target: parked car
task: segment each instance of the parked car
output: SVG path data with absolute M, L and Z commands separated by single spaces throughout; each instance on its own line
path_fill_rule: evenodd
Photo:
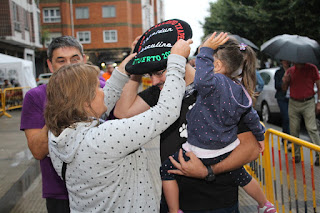
M 52 73 L 44 73 L 40 74 L 37 80 L 37 86 L 44 84 L 47 84 L 49 82 L 50 76 L 51 78 Z
M 277 101 L 275 97 L 275 93 L 276 93 L 274 77 L 275 73 L 279 68 L 280 67 L 276 67 L 274 68 L 263 69 L 259 71 L 259 72 L 261 76 L 264 81 L 264 87 L 257 99 L 254 107 L 257 111 L 260 116 L 261 120 L 265 123 L 270 121 L 280 116 L 280 110 Z
M 280 110 L 277 101 L 275 97 L 275 93 L 276 93 L 274 77 L 275 73 L 279 68 L 280 67 L 275 67 L 273 68 L 263 69 L 259 71 L 260 74 L 265 84 L 263 90 L 258 97 L 256 101 L 256 103 L 254 107 L 257 111 L 260 116 L 261 119 L 264 123 L 272 121 L 281 117 L 280 114 Z M 317 97 L 317 88 L 315 83 L 314 87 L 315 95 L 315 101 L 317 102 L 318 98 Z M 317 116 L 317 121 L 319 124 L 319 132 L 320 130 L 320 115 Z

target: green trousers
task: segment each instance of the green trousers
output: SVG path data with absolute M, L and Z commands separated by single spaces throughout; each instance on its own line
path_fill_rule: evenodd
M 315 100 L 313 97 L 312 99 L 302 102 L 296 101 L 292 99 L 289 99 L 289 107 L 288 112 L 289 114 L 290 132 L 291 135 L 296 137 L 299 138 L 301 120 L 303 117 L 305 124 L 306 128 L 310 138 L 311 138 L 311 142 L 317 145 L 320 145 L 320 138 L 316 123 L 315 104 Z M 295 150 L 295 156 L 300 156 L 300 146 L 296 145 L 294 146 Z M 318 158 L 320 154 L 316 153 L 316 157 Z

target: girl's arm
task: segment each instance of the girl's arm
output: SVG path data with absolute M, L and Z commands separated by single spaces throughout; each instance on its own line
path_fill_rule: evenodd
M 204 96 L 213 92 L 213 90 L 215 87 L 214 71 L 214 67 L 213 62 L 214 62 L 213 55 L 215 50 L 221 45 L 222 45 L 227 42 L 229 38 L 226 33 L 221 32 L 220 34 L 216 36 L 216 32 L 214 32 L 203 44 L 201 49 L 200 47 L 200 52 L 197 56 L 196 61 L 196 71 L 194 83 L 195 83 L 195 87 L 199 94 L 199 95 Z
M 200 52 L 197 56 L 196 61 L 196 71 L 194 80 L 194 84 L 195 88 L 198 92 L 199 95 L 204 96 L 213 92 L 214 87 L 215 89 L 214 69 L 213 60 L 214 62 L 213 56 L 214 50 L 208 47 L 201 47 Z

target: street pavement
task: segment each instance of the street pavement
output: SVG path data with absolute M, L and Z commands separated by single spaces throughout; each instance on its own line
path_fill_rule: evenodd
M 42 197 L 41 177 L 39 165 L 39 161 L 34 159 L 28 148 L 24 132 L 19 131 L 21 110 L 19 109 L 8 112 L 12 115 L 12 119 L 5 116 L 0 117 L 0 179 L 0 213 L 42 213 L 46 212 L 45 201 Z M 158 159 L 154 157 L 159 155 L 159 150 L 156 144 L 150 144 L 146 147 L 145 147 L 150 157 L 152 166 L 150 167 L 153 174 L 154 182 L 158 189 L 158 193 L 160 194 L 160 181 L 158 173 Z M 256 202 L 250 197 L 240 188 L 239 193 L 239 197 L 240 211 L 246 213 L 257 212 Z M 280 130 L 280 128 L 276 126 L 271 127 Z M 268 124 L 266 128 L 270 128 Z

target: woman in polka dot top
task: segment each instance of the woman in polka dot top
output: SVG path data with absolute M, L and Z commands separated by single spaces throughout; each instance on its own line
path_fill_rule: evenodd
M 214 32 L 204 43 L 196 60 L 196 71 L 194 84 L 198 94 L 196 102 L 192 109 L 187 113 L 188 131 L 188 141 L 182 145 L 184 155 L 186 160 L 189 160 L 185 153 L 191 151 L 208 166 L 220 162 L 229 153 L 239 145 L 239 139 L 237 137 L 237 125 L 242 117 L 245 123 L 259 142 L 262 152 L 264 148 L 264 128 L 261 124 L 258 114 L 252 107 L 252 98 L 254 97 L 255 79 L 255 53 L 251 48 L 244 44 L 240 44 L 234 39 L 228 37 L 227 33 L 221 33 L 217 36 Z M 243 187 L 245 191 L 255 199 L 258 203 L 263 212 L 272 208 L 266 198 L 257 181 L 250 176 L 243 167 L 230 173 L 236 184 Z M 175 169 L 168 158 L 162 165 L 160 169 L 164 192 L 170 213 L 176 213 L 179 209 L 179 192 L 177 183 L 174 174 L 168 173 L 168 170 Z M 172 156 L 178 160 L 178 151 Z
M 156 137 L 172 124 L 179 116 L 183 96 L 185 89 L 184 75 L 185 71 L 186 59 L 190 52 L 190 45 L 192 41 L 179 40 L 172 48 L 168 60 L 167 80 L 160 96 L 158 104 L 150 110 L 128 119 L 111 120 L 101 123 L 98 118 L 105 112 L 109 113 L 119 98 L 123 87 L 129 78 L 126 74 L 125 65 L 135 54 L 128 56 L 113 73 L 111 77 L 107 82 L 103 90 L 98 86 L 98 79 L 99 71 L 95 66 L 79 64 L 64 66 L 52 75 L 47 88 L 47 95 L 48 99 L 45 114 L 46 124 L 49 130 L 49 152 L 53 165 L 59 176 L 64 178 L 68 191 L 71 212 L 134 212 L 158 212 L 159 208 L 155 190 L 149 172 L 147 156 L 145 150 L 141 148 L 147 142 Z

